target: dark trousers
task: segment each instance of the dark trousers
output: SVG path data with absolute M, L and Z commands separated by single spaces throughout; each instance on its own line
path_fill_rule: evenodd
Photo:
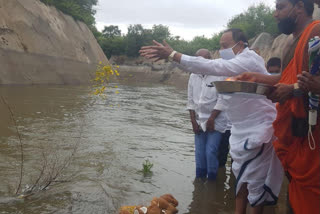
M 229 139 L 231 134 L 230 130 L 227 130 L 222 136 L 219 148 L 218 158 L 219 162 L 219 167 L 224 167 L 227 161 L 227 157 L 229 152 Z

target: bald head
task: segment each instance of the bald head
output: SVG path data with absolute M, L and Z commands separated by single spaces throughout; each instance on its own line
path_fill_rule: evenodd
M 196 53 L 195 55 L 198 56 L 200 56 L 206 59 L 211 59 L 211 55 L 208 49 L 199 49 Z

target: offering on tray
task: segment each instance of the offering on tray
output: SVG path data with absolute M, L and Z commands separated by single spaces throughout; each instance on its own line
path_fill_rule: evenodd
M 267 95 L 273 91 L 275 87 L 273 86 L 260 83 L 251 82 L 245 81 L 235 81 L 235 79 L 231 77 L 229 78 L 228 78 L 224 81 L 215 81 L 211 83 L 215 85 L 215 86 L 218 92 L 223 94 L 228 93 L 245 93 L 263 95 Z

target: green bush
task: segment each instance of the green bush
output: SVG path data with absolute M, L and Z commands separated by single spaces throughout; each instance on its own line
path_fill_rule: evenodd
M 62 12 L 71 16 L 77 20 L 82 21 L 88 25 L 89 26 L 91 26 L 95 24 L 95 20 L 94 15 L 96 11 L 92 7 L 97 4 L 97 0 L 41 0 L 43 3 L 54 6 Z

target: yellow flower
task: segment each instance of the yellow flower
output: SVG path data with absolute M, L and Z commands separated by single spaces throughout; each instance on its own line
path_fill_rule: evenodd
M 93 93 L 94 95 L 98 95 L 101 97 L 105 98 L 106 96 L 104 93 L 108 86 L 110 80 L 110 76 L 115 75 L 119 76 L 119 72 L 110 65 L 103 65 L 103 64 L 100 60 L 99 63 L 95 72 L 95 76 L 94 79 L 90 80 L 95 83 L 94 84 L 93 88 L 95 88 L 94 92 Z M 117 94 L 120 92 L 118 91 L 114 92 Z M 115 66 L 115 68 L 119 68 L 119 66 Z M 116 86 L 113 88 L 118 88 L 118 86 Z
M 94 95 L 98 95 L 100 91 L 98 90 L 100 89 L 96 89 L 94 93 Z

